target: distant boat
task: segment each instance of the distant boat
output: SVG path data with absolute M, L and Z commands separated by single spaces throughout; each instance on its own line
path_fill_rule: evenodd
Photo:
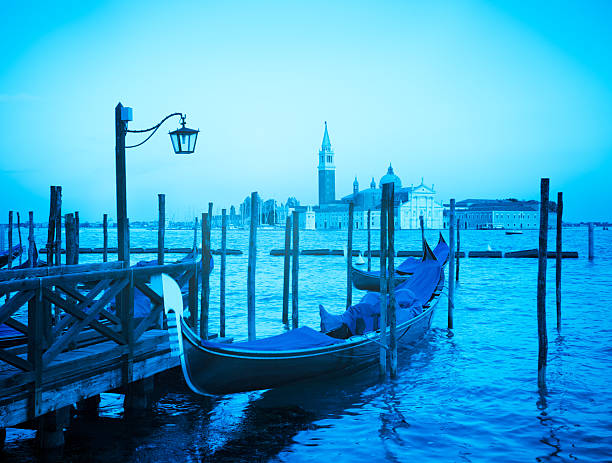
M 505 232 L 506 235 L 519 235 L 524 233 L 521 231 L 510 230 Z
M 439 260 L 444 266 L 448 259 L 449 248 L 441 234 L 438 243 L 432 252 L 427 242 L 424 241 L 425 255 L 420 259 L 410 257 L 397 266 L 395 271 L 394 280 L 396 286 L 407 281 L 423 261 L 434 260 Z M 351 270 L 352 274 L 352 282 L 355 288 L 362 290 L 378 292 L 380 289 L 380 271 L 374 271 L 368 272 L 353 267 Z

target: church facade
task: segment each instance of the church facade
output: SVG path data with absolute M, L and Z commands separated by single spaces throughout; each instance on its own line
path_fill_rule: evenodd
M 382 193 L 382 184 L 394 182 L 395 196 L 394 194 L 395 223 L 396 229 L 420 229 L 420 215 L 423 217 L 425 227 L 431 229 L 440 229 L 444 227 L 443 204 L 435 200 L 435 194 L 434 185 L 429 186 L 424 184 L 423 178 L 418 186 L 402 187 L 401 179 L 395 174 L 390 164 L 386 174 L 381 178 L 377 187 L 373 177 L 368 188 L 360 190 L 357 178 L 354 179 L 352 193 L 336 201 L 335 196 L 335 169 L 334 158 L 335 154 L 332 149 L 327 126 L 325 121 L 324 137 L 319 155 L 318 175 L 319 185 L 319 205 L 314 210 L 314 225 L 316 229 L 346 229 L 348 225 L 348 204 L 354 202 L 354 219 L 353 223 L 355 229 L 366 229 L 368 225 L 368 209 L 370 213 L 370 223 L 371 229 L 380 229 L 380 213 Z

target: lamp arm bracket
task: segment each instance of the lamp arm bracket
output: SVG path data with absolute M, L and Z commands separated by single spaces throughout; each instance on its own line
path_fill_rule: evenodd
M 152 132 L 146 139 L 141 142 L 137 144 L 124 147 L 127 148 L 134 148 L 140 146 L 150 139 L 164 122 L 170 118 L 174 116 L 179 116 L 184 119 L 184 114 L 176 112 L 178 113 L 173 113 L 167 116 L 163 119 L 156 125 L 150 128 L 141 130 L 126 130 L 127 133 L 141 133 Z

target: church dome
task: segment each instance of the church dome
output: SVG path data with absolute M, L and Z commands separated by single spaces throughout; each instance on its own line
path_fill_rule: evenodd
M 394 183 L 395 187 L 394 187 L 396 191 L 400 189 L 402 185 L 401 182 L 400 178 L 396 175 L 394 173 L 392 167 L 390 163 L 387 173 L 387 174 L 382 177 L 379 183 L 379 187 L 382 188 L 382 185 L 388 183 Z

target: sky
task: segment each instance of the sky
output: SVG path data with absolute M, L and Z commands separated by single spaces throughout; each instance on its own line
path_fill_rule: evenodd
M 434 184 L 438 200 L 477 198 L 539 199 L 540 177 L 550 177 L 551 199 L 563 190 L 567 221 L 612 220 L 609 185 L 612 169 L 612 1 L 460 1 L 235 2 L 172 2 L 151 0 L 124 2 L 10 2 L 3 6 L 0 31 L 0 211 L 5 218 L 9 210 L 34 211 L 36 222 L 48 218 L 49 185 L 63 186 L 63 211 L 79 210 L 83 221 L 100 221 L 104 212 L 115 218 L 114 108 L 119 101 L 134 109 L 130 129 L 150 128 L 173 111 L 187 113 L 187 126 L 201 130 L 194 156 L 174 156 L 167 132 L 178 127 L 177 118 L 171 119 L 144 145 L 127 151 L 128 215 L 131 221 L 157 218 L 157 193 L 166 193 L 167 217 L 178 220 L 195 217 L 212 201 L 216 210 L 238 204 L 253 191 L 281 202 L 294 195 L 303 204 L 317 204 L 317 158 L 327 120 L 336 164 L 336 197 L 350 194 L 355 176 L 365 189 L 373 176 L 378 182 L 390 163 L 404 184 Z M 130 133 L 127 145 L 141 141 L 144 137 Z

